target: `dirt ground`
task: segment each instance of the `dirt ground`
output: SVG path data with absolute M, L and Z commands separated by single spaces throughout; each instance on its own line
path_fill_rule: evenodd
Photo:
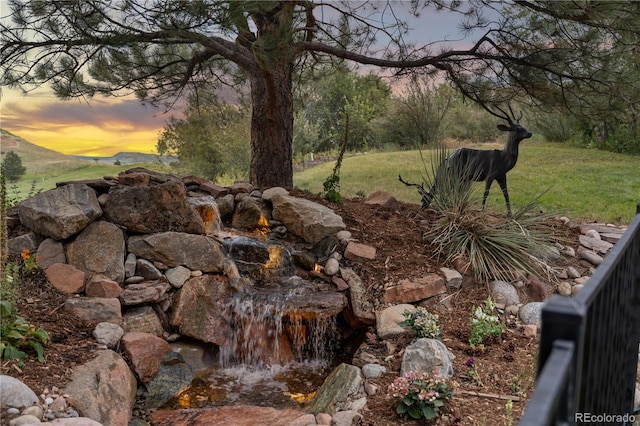
M 470 317 L 473 307 L 482 304 L 488 295 L 486 283 L 468 283 L 459 291 L 448 294 L 438 311 L 445 345 L 455 354 L 454 367 L 455 373 L 452 383 L 455 392 L 454 397 L 435 424 L 442 425 L 500 425 L 515 424 L 533 390 L 538 343 L 535 337 L 525 337 L 522 324 L 501 316 L 507 327 L 501 339 L 489 343 L 484 352 L 473 352 L 468 343 L 471 327 Z M 439 271 L 441 265 L 425 247 L 421 239 L 421 230 L 429 217 L 428 212 L 419 212 L 417 205 L 401 203 L 397 211 L 385 211 L 376 206 L 365 204 L 362 199 L 347 199 L 342 205 L 330 204 L 318 197 L 294 190 L 293 194 L 327 204 L 342 216 L 347 228 L 361 242 L 377 248 L 375 261 L 351 265 L 366 284 L 374 306 L 381 307 L 384 285 L 407 278 L 420 277 L 426 273 Z M 44 272 L 36 270 L 22 276 L 20 287 L 19 312 L 31 323 L 45 329 L 52 339 L 46 347 L 44 364 L 38 362 L 30 355 L 23 366 L 19 368 L 14 361 L 1 360 L 0 374 L 7 374 L 22 380 L 38 394 L 53 386 L 62 387 L 68 382 L 74 367 L 92 359 L 96 346 L 91 335 L 92 327 L 63 311 L 64 297 L 47 284 Z M 374 381 L 379 391 L 368 399 L 368 410 L 364 412 L 363 425 L 414 425 L 426 423 L 399 417 L 395 412 L 395 403 L 387 391 L 388 386 L 398 374 L 401 358 L 397 353 L 389 363 L 392 371 Z M 388 355 L 388 346 L 373 335 L 369 341 L 370 347 L 382 355 Z M 573 237 L 577 247 L 577 238 L 567 226 L 557 226 L 558 238 Z M 469 368 L 464 363 L 470 358 L 474 359 L 479 380 L 473 380 L 468 376 Z M 392 342 L 399 350 L 410 342 L 410 337 L 401 337 Z M 513 399 L 512 411 L 507 410 L 508 399 Z M 575 267 L 582 271 L 584 267 L 577 263 Z

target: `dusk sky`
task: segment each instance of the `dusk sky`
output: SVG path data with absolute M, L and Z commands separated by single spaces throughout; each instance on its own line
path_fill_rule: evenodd
M 0 100 L 0 127 L 13 133 L 32 143 L 70 155 L 103 156 L 110 156 L 123 151 L 149 153 L 154 153 L 158 135 L 170 115 L 179 115 L 181 111 L 170 111 L 169 113 L 141 105 L 135 98 L 107 98 L 98 96 L 92 99 L 75 99 L 64 101 L 57 99 L 48 87 L 42 87 L 25 95 L 18 91 L 3 88 Z M 411 38 L 420 37 L 421 43 L 428 43 L 436 40 L 460 38 L 458 26 L 460 15 L 443 13 L 424 12 L 420 18 L 411 23 L 412 31 Z M 2 12 L 6 11 L 4 0 L 0 0 Z

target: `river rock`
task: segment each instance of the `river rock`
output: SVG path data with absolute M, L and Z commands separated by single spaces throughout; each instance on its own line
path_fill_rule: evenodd
M 92 334 L 98 343 L 106 346 L 111 349 L 115 349 L 124 334 L 123 328 L 116 324 L 111 323 L 107 322 L 102 322 L 97 324 Z
M 520 298 L 516 289 L 512 284 L 505 281 L 499 280 L 495 280 L 489 284 L 491 291 L 493 302 L 497 302 L 504 298 L 503 302 L 505 306 L 516 305 L 520 303 Z
M 167 281 L 175 288 L 180 288 L 183 286 L 187 279 L 189 279 L 191 275 L 191 271 L 187 268 L 182 266 L 177 266 L 177 267 L 166 269 L 165 274 Z
M 151 262 L 145 259 L 137 259 L 136 264 L 136 275 L 140 275 L 146 280 L 158 280 L 162 278 L 162 272 Z
M 542 307 L 544 306 L 544 302 L 530 302 L 521 307 L 519 311 L 519 316 L 521 320 L 524 324 L 537 324 L 541 319 L 541 315 Z
M 38 404 L 39 400 L 36 394 L 29 387 L 19 380 L 7 375 L 0 375 L 0 407 L 14 407 L 16 408 L 29 407 L 33 405 Z

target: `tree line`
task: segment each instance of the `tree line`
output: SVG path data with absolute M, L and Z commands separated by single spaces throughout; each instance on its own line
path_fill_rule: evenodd
M 293 134 L 293 162 L 303 164 L 313 155 L 335 156 L 340 149 L 346 131 L 345 122 L 349 120 L 347 152 L 386 151 L 420 149 L 434 147 L 449 139 L 472 143 L 493 142 L 501 136 L 496 129 L 497 120 L 477 105 L 468 101 L 449 83 L 429 77 L 407 79 L 395 92 L 388 79 L 371 73 L 363 74 L 344 67 L 337 68 L 315 80 L 307 79 L 296 94 Z M 173 165 L 182 173 L 200 175 L 214 181 L 221 178 L 239 180 L 248 178 L 250 159 L 249 137 L 250 121 L 250 105 L 242 100 L 230 104 L 215 96 L 190 100 L 182 118 L 171 116 L 161 134 L 156 148 L 160 155 L 173 155 L 180 160 Z M 527 126 L 546 140 L 640 155 L 640 134 L 630 134 L 631 123 L 620 120 L 619 114 L 612 110 L 607 120 L 611 123 L 606 140 L 599 140 L 594 130 L 599 122 L 572 115 L 569 110 L 552 112 L 531 105 L 520 104 L 512 106 L 523 112 Z
M 259 186 L 292 186 L 295 132 L 306 131 L 310 144 L 327 145 L 326 135 L 340 130 L 340 116 L 327 123 L 306 117 L 296 125 L 296 93 L 307 76 L 353 63 L 387 70 L 396 76 L 421 78 L 439 73 L 459 95 L 486 109 L 513 103 L 537 108 L 555 118 L 579 120 L 593 144 L 604 145 L 624 139 L 629 147 L 637 146 L 639 86 L 637 75 L 640 2 L 587 0 L 575 3 L 540 0 L 489 1 L 485 0 L 345 1 L 326 2 L 292 1 L 136 0 L 61 2 L 8 0 L 8 11 L 0 20 L 0 85 L 28 90 L 48 83 L 60 98 L 135 94 L 141 101 L 169 108 L 181 99 L 199 96 L 221 85 L 247 89 L 250 146 L 249 181 Z M 459 18 L 459 45 L 447 39 L 419 41 L 406 20 L 427 15 L 453 15 Z M 353 125 L 354 140 L 373 143 L 362 123 L 379 112 L 380 100 L 358 97 L 341 107 Z

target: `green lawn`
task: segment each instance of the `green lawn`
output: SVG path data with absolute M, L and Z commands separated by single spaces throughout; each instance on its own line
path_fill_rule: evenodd
M 525 205 L 539 195 L 548 190 L 541 198 L 540 205 L 548 213 L 566 215 L 575 220 L 584 221 L 600 221 L 621 224 L 628 224 L 635 215 L 636 204 L 640 202 L 640 156 L 632 156 L 601 151 L 575 148 L 564 145 L 527 140 L 520 145 L 520 157 L 517 165 L 508 175 L 510 196 L 514 210 Z M 419 204 L 420 198 L 415 188 L 405 186 L 398 181 L 398 175 L 411 182 L 420 182 L 425 171 L 430 172 L 432 151 L 423 151 L 424 163 L 418 150 L 396 152 L 363 154 L 348 156 L 343 161 L 340 176 L 341 194 L 346 197 L 355 197 L 363 193 L 367 195 L 378 189 L 390 192 L 400 200 Z M 84 161 L 59 159 L 46 161 L 39 159 L 30 160 L 26 154 L 27 173 L 17 184 L 7 183 L 9 196 L 17 190 L 22 199 L 29 194 L 31 183 L 35 182 L 37 190 L 54 189 L 56 182 L 115 176 L 121 171 L 135 166 L 102 165 Z M 335 164 L 330 162 L 294 174 L 294 186 L 315 193 L 323 193 L 323 183 L 331 173 Z M 498 184 L 494 183 L 487 203 L 488 207 L 501 212 L 505 211 L 504 201 Z M 498 145 L 484 145 L 482 149 L 494 148 Z M 142 165 L 153 168 L 161 167 L 157 165 Z
M 548 213 L 566 215 L 575 220 L 586 221 L 600 221 L 621 224 L 628 224 L 635 215 L 636 204 L 640 202 L 640 157 L 571 147 L 561 144 L 534 141 L 524 141 L 520 146 L 520 155 L 517 165 L 508 174 L 509 193 L 514 210 L 525 205 L 539 195 L 548 190 L 540 200 L 540 206 Z M 340 174 L 341 194 L 346 197 L 355 197 L 360 193 L 369 194 L 378 189 L 388 191 L 400 200 L 419 204 L 420 198 L 415 188 L 407 187 L 398 181 L 398 174 L 402 174 L 404 179 L 411 182 L 421 182 L 425 170 L 430 173 L 432 151 L 422 151 L 424 162 L 418 150 L 398 152 L 365 154 L 346 157 L 343 161 Z M 322 193 L 324 181 L 331 173 L 334 166 L 332 162 L 301 171 L 294 175 L 294 186 L 315 193 Z M 494 182 L 487 204 L 491 208 L 505 212 L 504 200 L 498 184 Z M 485 145 L 481 149 L 498 147 Z

